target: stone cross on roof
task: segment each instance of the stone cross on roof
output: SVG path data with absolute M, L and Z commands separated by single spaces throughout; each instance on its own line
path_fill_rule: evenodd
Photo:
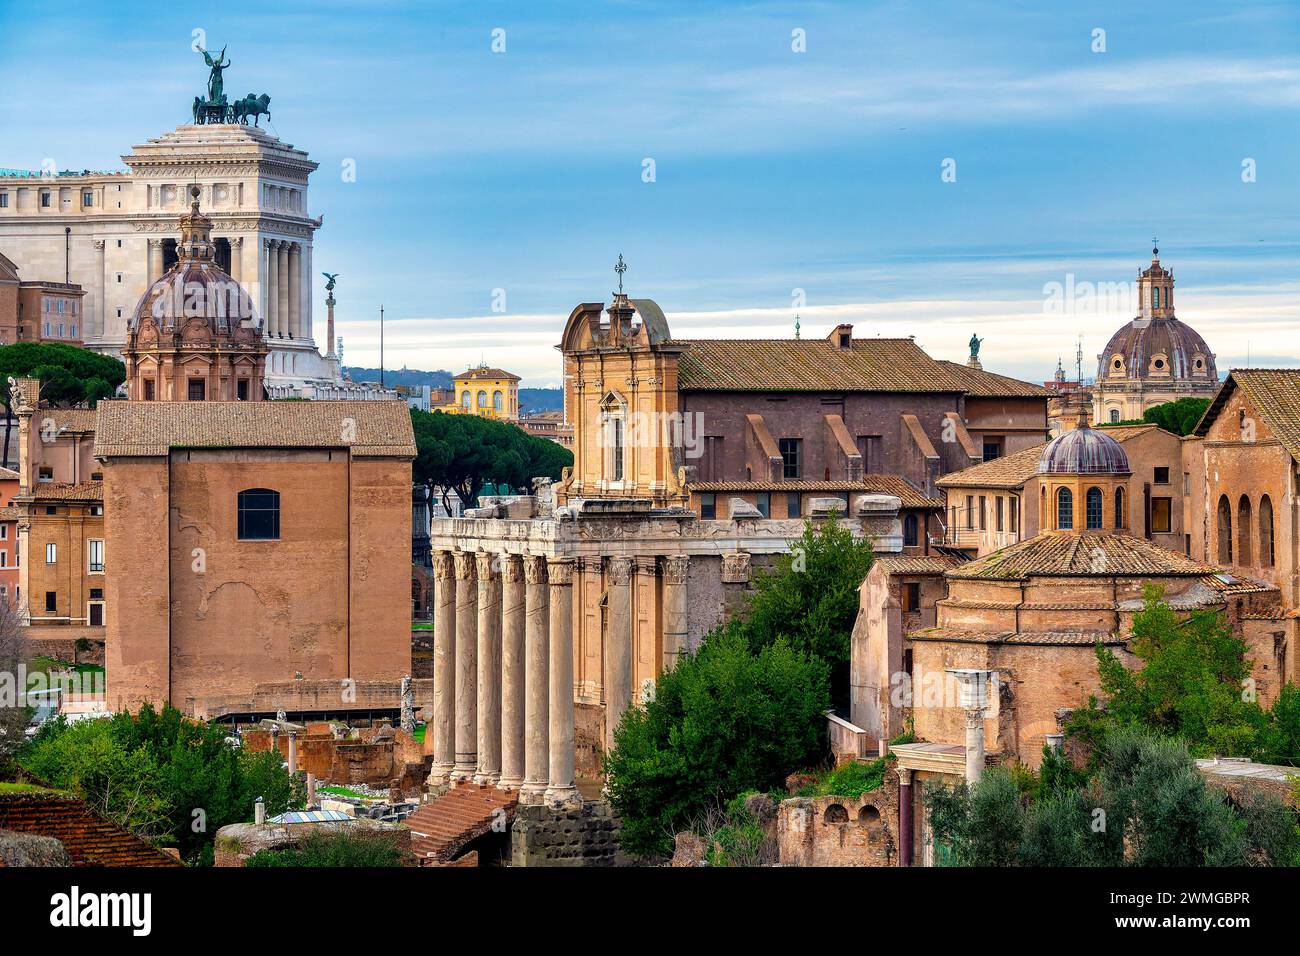
M 618 291 L 621 295 L 624 291 L 623 282 L 623 275 L 627 270 L 627 266 L 621 253 L 620 252 L 614 271 L 618 274 L 619 280 L 619 285 Z

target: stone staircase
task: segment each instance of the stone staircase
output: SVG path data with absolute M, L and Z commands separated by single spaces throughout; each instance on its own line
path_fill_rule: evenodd
M 465 783 L 456 786 L 440 796 L 424 804 L 403 822 L 412 831 L 411 850 L 423 866 L 444 866 L 452 863 L 469 843 L 493 829 L 494 822 L 498 828 L 508 825 L 513 818 L 518 801 L 517 792 L 505 792 L 494 787 Z

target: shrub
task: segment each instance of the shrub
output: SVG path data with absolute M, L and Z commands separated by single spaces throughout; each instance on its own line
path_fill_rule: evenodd
M 250 857 L 244 865 L 248 867 L 402 867 L 410 864 L 401 849 L 386 839 L 341 831 L 331 832 L 316 830 L 289 847 L 262 850 Z

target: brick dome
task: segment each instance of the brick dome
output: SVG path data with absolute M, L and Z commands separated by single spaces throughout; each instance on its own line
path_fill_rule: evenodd
M 1038 471 L 1042 474 L 1130 474 L 1131 470 L 1128 458 L 1121 444 L 1102 431 L 1082 426 L 1065 432 L 1049 443 L 1043 451 L 1039 463 Z

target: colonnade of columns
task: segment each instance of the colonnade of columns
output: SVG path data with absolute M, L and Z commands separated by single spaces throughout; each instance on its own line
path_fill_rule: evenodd
M 580 800 L 575 781 L 574 742 L 572 561 L 568 558 L 434 551 L 434 695 L 432 724 L 434 758 L 429 784 L 434 787 L 469 781 L 519 791 L 523 802 L 567 806 Z
M 266 291 L 263 311 L 267 338 L 309 338 L 304 307 L 304 290 L 305 276 L 303 243 L 265 238 L 263 245 L 265 260 Z M 310 252 L 306 251 L 309 266 Z
M 429 780 L 431 788 L 466 782 L 520 791 L 522 801 L 562 805 L 577 800 L 574 751 L 574 630 L 573 559 L 567 558 L 434 550 L 434 695 L 431 728 L 434 758 Z M 688 556 L 676 555 L 660 559 L 617 556 L 605 559 L 608 611 L 604 635 L 603 690 L 607 749 L 624 712 L 632 704 L 635 643 L 633 586 L 637 572 L 653 574 L 661 560 L 663 579 L 663 664 L 671 667 L 686 649 Z

